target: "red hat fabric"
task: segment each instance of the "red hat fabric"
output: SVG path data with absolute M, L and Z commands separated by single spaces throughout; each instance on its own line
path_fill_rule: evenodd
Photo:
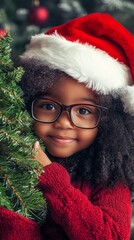
M 124 103 L 124 110 L 134 115 L 134 42 L 134 38 L 131 33 L 110 15 L 101 13 L 94 13 L 82 17 L 76 18 L 64 24 L 52 28 L 46 33 L 39 34 L 32 37 L 31 41 L 22 57 L 23 60 L 33 58 L 35 58 L 41 61 L 46 65 L 54 69 L 58 69 L 65 72 L 80 82 L 84 82 L 88 87 L 103 94 L 113 94 L 114 96 L 119 95 Z

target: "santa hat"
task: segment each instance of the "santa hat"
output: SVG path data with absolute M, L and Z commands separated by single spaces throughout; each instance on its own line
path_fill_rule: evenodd
M 79 17 L 61 25 L 51 28 L 47 33 L 43 33 L 36 35 L 32 38 L 30 43 L 27 47 L 25 52 L 22 56 L 23 59 L 35 58 L 41 61 L 46 65 L 53 69 L 58 69 L 66 73 L 76 79 L 80 82 L 84 82 L 88 87 L 103 94 L 107 94 L 111 93 L 115 96 L 119 95 L 124 103 L 124 110 L 134 115 L 134 37 L 129 31 L 113 18 L 110 15 L 101 13 L 94 13 L 86 16 Z

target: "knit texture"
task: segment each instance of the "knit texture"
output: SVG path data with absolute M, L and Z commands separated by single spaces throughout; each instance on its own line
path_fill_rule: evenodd
M 40 233 L 40 228 L 39 224 L 32 221 L 24 217 L 9 210 L 2 208 L 0 208 L 0 240 L 40 240 L 42 239 Z
M 132 209 L 129 189 L 121 184 L 118 184 L 108 189 L 103 189 L 101 186 L 95 189 L 91 188 L 88 184 L 84 183 L 74 183 L 74 187 L 70 182 L 70 178 L 68 173 L 64 167 L 57 163 L 52 163 L 44 168 L 45 172 L 42 175 L 40 179 L 40 186 L 46 198 L 48 203 L 48 207 L 49 211 L 46 226 L 44 229 L 44 234 L 47 239 L 52 239 L 63 240 L 67 239 L 74 240 L 94 240 L 92 239 L 101 240 L 130 240 L 130 232 Z
M 132 207 L 129 189 L 120 183 L 115 185 L 116 186 L 107 189 L 100 186 L 96 188 L 93 188 L 88 184 L 84 182 L 77 182 L 71 183 L 69 174 L 64 167 L 57 163 L 53 163 L 46 166 L 40 178 L 39 188 L 42 190 L 48 204 L 48 211 L 46 223 L 40 227 L 38 223 L 35 223 L 18 214 L 6 209 L 0 208 L 0 239 L 3 240 L 95 240 L 129 240 L 130 238 L 131 227 Z

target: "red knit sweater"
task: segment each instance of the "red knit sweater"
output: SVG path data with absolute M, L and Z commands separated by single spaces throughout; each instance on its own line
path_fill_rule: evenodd
M 0 208 L 0 240 L 68 240 L 130 240 L 130 234 L 132 207 L 129 189 L 121 184 L 117 184 L 113 187 L 106 189 L 100 187 L 94 188 L 83 182 L 75 183 L 71 184 L 69 175 L 65 168 L 56 163 L 52 163 L 44 168 L 44 173 L 41 174 L 39 186 L 43 192 L 44 196 L 47 200 L 48 206 L 48 213 L 46 223 L 42 226 L 27 219 L 11 211 Z

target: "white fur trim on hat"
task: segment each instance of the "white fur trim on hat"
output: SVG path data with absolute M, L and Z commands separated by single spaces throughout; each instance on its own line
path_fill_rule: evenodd
M 122 101 L 124 104 L 124 110 L 127 112 L 132 113 L 130 114 L 134 116 L 134 86 L 128 86 L 123 90 L 125 91 L 122 91 L 121 97 Z
M 67 40 L 63 37 L 55 33 L 51 35 L 45 35 L 44 33 L 36 35 L 32 38 L 30 43 L 27 47 L 25 53 L 20 57 L 25 60 L 33 58 L 37 59 L 41 61 L 46 65 L 54 69 L 58 69 L 66 73 L 76 79 L 80 82 L 86 83 L 87 87 L 105 94 L 111 93 L 116 94 L 120 93 L 120 90 L 127 87 L 129 85 L 131 85 L 132 79 L 131 75 L 130 70 L 126 65 L 120 62 L 109 55 L 106 52 L 86 43 L 87 44 L 82 44 L 78 41 L 72 42 Z M 122 97 L 124 104 L 125 109 L 130 109 L 134 114 L 134 105 L 130 107 L 128 102 L 134 99 L 134 98 L 128 95 L 127 97 Z M 132 90 L 131 96 L 134 92 Z
M 43 62 L 51 68 L 58 69 L 65 72 L 69 75 L 76 79 L 80 82 L 85 82 L 87 85 L 87 87 L 90 87 L 105 94 L 106 94 L 112 91 L 117 91 L 117 90 L 130 84 L 131 76 L 130 72 L 127 66 L 119 62 L 110 56 L 105 52 L 90 45 L 86 44 L 82 44 L 78 42 L 74 42 L 68 41 L 64 38 L 55 33 L 55 35 L 50 35 L 40 34 L 33 37 L 32 38 L 30 45 L 28 45 L 26 51 L 23 55 L 23 59 L 26 58 L 34 58 L 38 59 Z

